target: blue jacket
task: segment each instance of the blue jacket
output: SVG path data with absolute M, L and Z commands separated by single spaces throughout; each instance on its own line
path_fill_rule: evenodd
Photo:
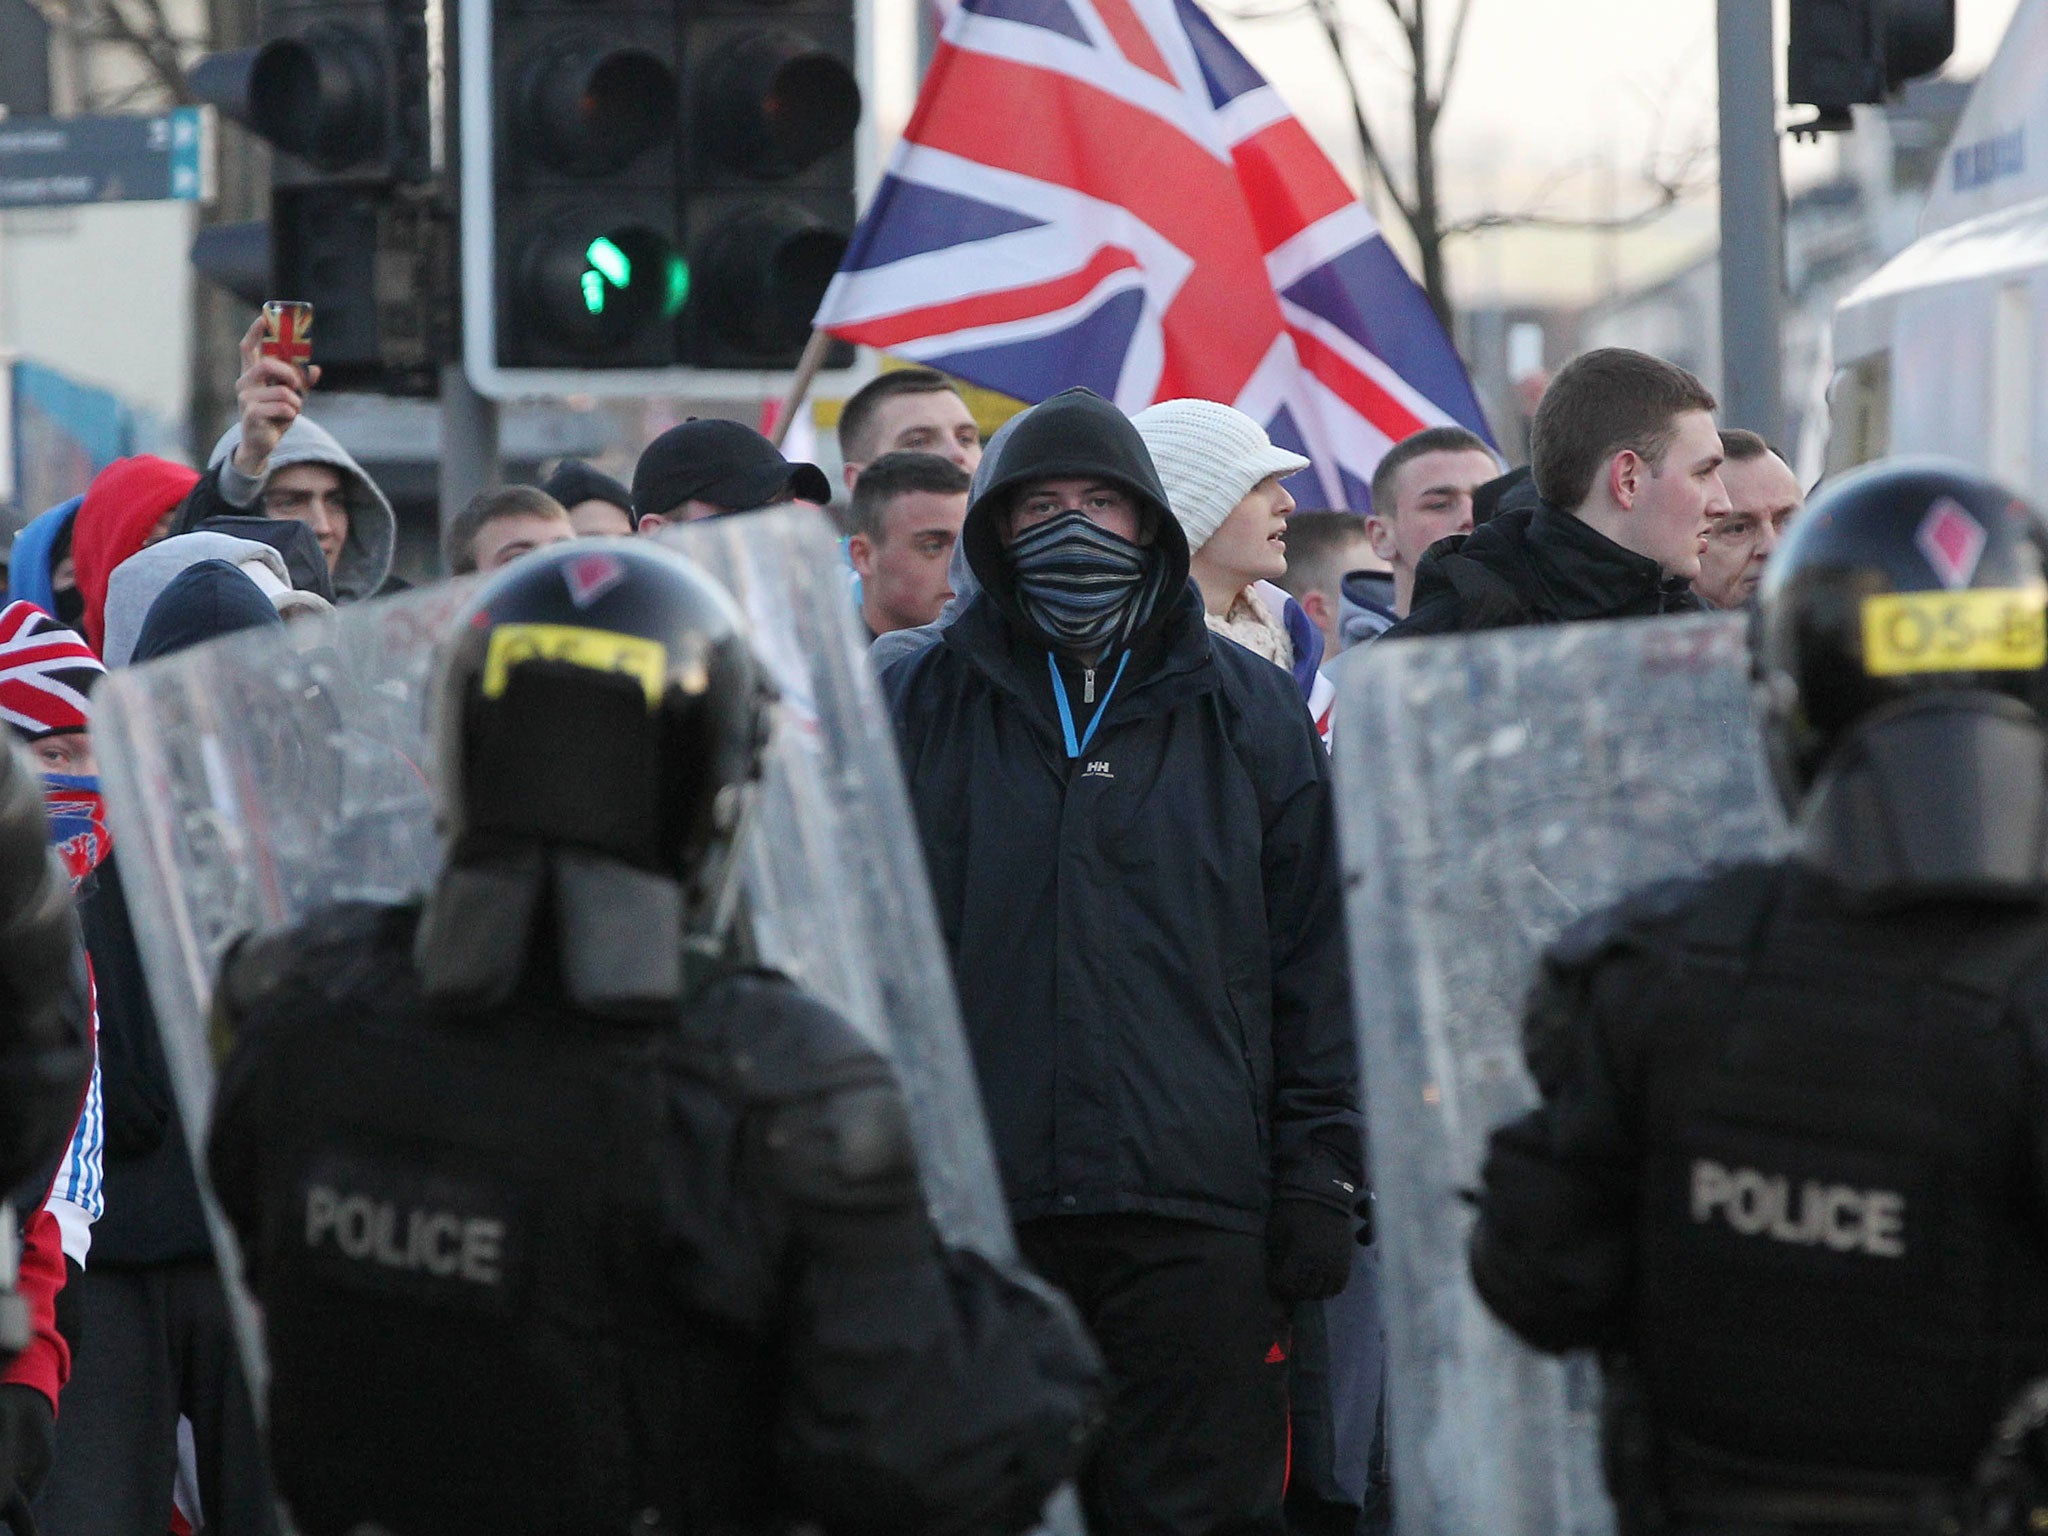
M 1156 537 L 1177 576 L 1082 753 L 1069 758 L 1043 644 L 1021 617 L 993 523 L 1029 462 L 971 507 L 962 537 L 985 590 L 935 643 L 882 674 L 1006 1191 L 1016 1219 L 1119 1212 L 1154 1213 L 1252 1233 L 1262 1229 L 1275 1194 L 1301 1195 L 1350 1211 L 1362 1178 L 1361 1127 L 1328 764 L 1291 675 L 1207 629 L 1198 593 L 1186 583 L 1186 549 L 1146 459 L 1136 488 L 1162 509 Z M 1081 429 L 1047 433 L 1056 444 L 1084 437 L 1097 403 L 1079 408 Z M 1138 472 L 1110 461 L 1107 472 L 1130 484 Z M 1092 713 L 1078 688 L 1069 691 L 1077 716 Z M 1071 452 L 1051 472 L 1076 472 Z

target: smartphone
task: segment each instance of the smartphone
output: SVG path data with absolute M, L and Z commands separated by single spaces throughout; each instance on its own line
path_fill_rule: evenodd
M 263 305 L 263 338 L 259 346 L 263 355 L 285 361 L 299 369 L 303 381 L 305 367 L 311 362 L 314 306 L 306 301 L 270 300 Z

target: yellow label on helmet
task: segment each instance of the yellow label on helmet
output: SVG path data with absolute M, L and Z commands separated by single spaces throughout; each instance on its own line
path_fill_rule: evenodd
M 2039 669 L 2048 661 L 2048 588 L 1997 589 L 1887 594 L 1864 598 L 1861 609 L 1865 673 L 1876 678 L 1920 673 Z
M 538 661 L 562 663 L 597 671 L 623 674 L 641 682 L 650 710 L 660 704 L 666 680 L 667 651 L 659 641 L 602 630 L 554 624 L 514 623 L 497 626 L 491 633 L 482 680 L 483 696 L 494 699 L 505 693 L 511 669 L 523 663 Z

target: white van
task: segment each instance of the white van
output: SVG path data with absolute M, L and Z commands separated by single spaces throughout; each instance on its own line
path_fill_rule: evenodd
M 2048 212 L 2048 0 L 2022 0 L 1997 54 L 1971 96 L 1931 192 L 1918 239 L 1843 299 L 1835 311 L 1827 468 L 1832 472 L 1891 454 L 1932 453 L 1967 463 L 2048 505 Z

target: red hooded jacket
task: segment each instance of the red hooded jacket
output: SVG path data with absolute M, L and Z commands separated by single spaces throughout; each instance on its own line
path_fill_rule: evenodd
M 112 570 L 143 547 L 155 525 L 184 500 L 200 477 L 196 471 L 151 455 L 139 455 L 114 461 L 92 481 L 74 522 L 72 545 L 75 582 L 84 604 L 82 629 L 95 652 L 104 645 L 104 607 Z

